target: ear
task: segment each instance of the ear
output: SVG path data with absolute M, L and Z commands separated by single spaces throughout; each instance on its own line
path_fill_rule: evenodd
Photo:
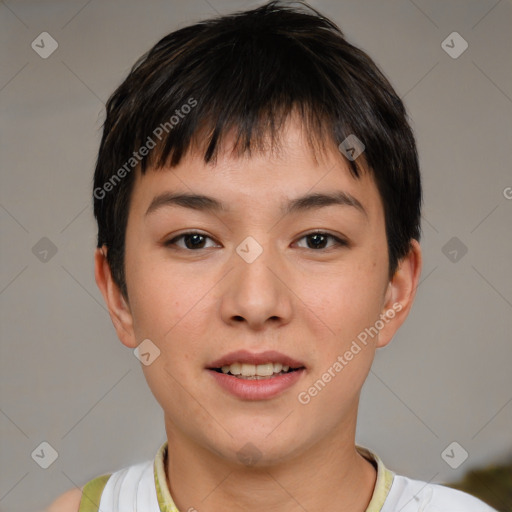
M 107 252 L 107 246 L 103 245 L 101 248 L 97 248 L 95 252 L 95 276 L 96 282 L 102 294 L 109 311 L 110 316 L 119 338 L 123 344 L 130 348 L 134 348 L 138 345 L 133 328 L 133 319 L 128 302 L 123 296 L 115 282 L 112 276 L 110 266 L 106 258 Z
M 376 347 L 380 348 L 386 346 L 403 323 L 408 315 L 413 303 L 418 285 L 422 266 L 422 258 L 421 249 L 418 241 L 413 239 L 410 243 L 410 249 L 408 253 L 399 263 L 399 267 L 388 284 L 385 296 L 384 305 L 380 319 L 384 323 L 384 327 L 380 329 Z

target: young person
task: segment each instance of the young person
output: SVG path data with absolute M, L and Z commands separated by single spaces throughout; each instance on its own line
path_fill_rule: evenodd
M 486 504 L 464 493 L 395 474 L 373 452 L 354 443 L 359 397 L 377 349 L 388 344 L 411 310 L 421 270 L 420 229 L 421 186 L 415 142 L 402 101 L 370 58 L 348 42 L 335 24 L 307 6 L 272 2 L 255 9 L 204 21 L 169 34 L 139 60 L 110 99 L 94 179 L 94 210 L 99 230 L 95 260 L 96 278 L 121 342 L 139 355 L 149 387 L 163 409 L 167 439 L 153 460 L 106 474 L 64 495 L 52 505 L 51 511 L 224 511 L 299 510 L 333 512 L 492 511 Z

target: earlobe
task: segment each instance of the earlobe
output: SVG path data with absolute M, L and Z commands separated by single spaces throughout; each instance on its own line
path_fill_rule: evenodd
M 124 345 L 131 348 L 135 348 L 137 344 L 133 329 L 133 318 L 128 304 L 119 289 L 112 276 L 111 270 L 106 256 L 107 252 L 107 248 L 104 244 L 102 247 L 95 250 L 95 280 L 102 294 L 108 309 L 110 316 L 119 338 Z
M 384 323 L 384 327 L 380 330 L 377 345 L 379 348 L 387 345 L 407 317 L 413 304 L 419 282 L 419 278 L 421 273 L 422 261 L 421 249 L 417 240 L 411 240 L 409 252 L 400 262 L 397 270 L 388 285 L 386 292 L 382 314 L 386 316 Z

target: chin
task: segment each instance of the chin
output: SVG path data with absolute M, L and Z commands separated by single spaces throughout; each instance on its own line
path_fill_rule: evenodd
M 218 455 L 234 464 L 247 467 L 262 468 L 274 466 L 294 458 L 301 451 L 302 443 L 299 441 L 297 433 L 292 433 L 282 432 L 274 437 L 271 428 L 260 431 L 251 430 L 245 435 L 239 431 L 235 437 L 229 439 L 228 444 L 221 447 L 217 444 L 213 450 Z

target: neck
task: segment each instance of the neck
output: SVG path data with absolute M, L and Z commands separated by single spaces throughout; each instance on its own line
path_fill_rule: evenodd
M 174 426 L 166 421 L 166 427 L 169 445 L 167 460 L 165 461 L 167 484 L 176 505 L 181 512 L 212 512 L 220 510 L 227 512 L 242 510 L 290 512 L 300 510 L 321 510 L 325 512 L 364 512 L 370 502 L 376 482 L 376 471 L 372 463 L 362 457 L 355 448 L 355 428 L 333 433 L 292 459 L 261 467 L 247 467 L 224 459 L 178 433 Z

